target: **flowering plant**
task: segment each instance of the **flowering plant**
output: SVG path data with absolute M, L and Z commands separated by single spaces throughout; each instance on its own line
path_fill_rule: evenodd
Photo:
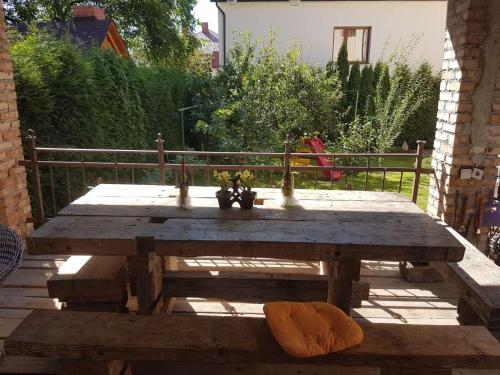
M 246 170 L 242 172 L 239 172 L 239 176 L 241 184 L 241 187 L 245 190 L 250 191 L 252 187 L 255 180 L 255 177 L 250 171 Z
M 231 180 L 231 175 L 226 171 L 220 172 L 220 173 L 216 171 L 215 170 L 213 175 L 215 180 L 216 180 L 220 187 L 222 191 L 226 191 L 229 189 Z

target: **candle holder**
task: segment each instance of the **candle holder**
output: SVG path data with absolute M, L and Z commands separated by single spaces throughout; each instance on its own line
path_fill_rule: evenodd
M 215 193 L 217 197 L 220 209 L 228 209 L 232 207 L 234 203 L 238 203 L 241 209 L 252 209 L 253 207 L 256 196 L 256 192 L 252 191 L 250 184 L 253 179 L 253 175 L 249 172 L 245 171 L 232 177 L 231 178 L 228 172 L 223 172 L 219 173 L 215 171 L 214 176 L 219 182 L 221 189 Z M 230 181 L 231 186 L 228 185 Z
M 186 159 L 183 159 L 181 167 L 181 178 L 179 186 L 179 194 L 177 198 L 177 206 L 181 208 L 189 209 L 192 208 L 191 204 L 191 200 L 189 194 L 189 185 L 187 181 L 186 165 L 185 160 Z

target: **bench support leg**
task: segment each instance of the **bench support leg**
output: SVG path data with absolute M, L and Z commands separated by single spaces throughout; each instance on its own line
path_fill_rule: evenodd
M 484 325 L 484 323 L 471 306 L 462 298 L 460 298 L 457 309 L 458 316 L 458 320 L 461 325 Z
M 352 286 L 353 275 L 357 261 L 350 259 L 341 259 L 338 261 L 328 261 L 328 291 L 327 302 L 333 304 L 343 310 L 346 314 L 350 315 L 351 306 Z
M 137 255 L 135 260 L 137 297 L 138 301 L 138 313 L 143 314 L 160 313 L 162 310 L 163 301 L 161 297 L 162 285 L 162 258 L 153 252 L 153 242 L 152 238 L 137 238 Z
M 381 368 L 381 375 L 424 375 L 422 374 L 429 375 L 452 375 L 452 369 L 440 369 L 424 368 L 420 369 L 400 368 Z
M 178 270 L 177 259 L 176 257 L 172 256 L 166 256 L 164 257 L 163 258 L 163 274 L 167 271 L 173 271 Z M 163 303 L 164 307 L 164 311 L 168 314 L 170 314 L 172 310 L 175 303 L 175 297 L 172 297 L 168 298 L 164 298 Z

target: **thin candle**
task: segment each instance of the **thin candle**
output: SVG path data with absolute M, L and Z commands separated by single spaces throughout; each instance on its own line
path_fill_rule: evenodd
M 185 180 L 186 178 L 186 163 L 184 158 L 183 158 L 181 166 L 182 168 L 181 167 L 182 173 L 182 180 Z

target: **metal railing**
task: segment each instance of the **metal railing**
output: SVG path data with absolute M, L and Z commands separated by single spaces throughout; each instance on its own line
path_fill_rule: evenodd
M 182 168 L 182 163 L 168 161 L 173 157 L 195 157 L 205 162 L 197 164 L 187 162 L 186 169 L 191 175 L 191 181 L 194 186 L 194 171 L 204 171 L 204 183 L 210 185 L 210 171 L 219 170 L 245 170 L 270 172 L 270 182 L 275 172 L 283 173 L 292 158 L 307 158 L 326 157 L 332 161 L 333 166 L 307 165 L 290 165 L 291 170 L 315 175 L 315 189 L 317 185 L 317 173 L 325 170 L 358 173 L 365 173 L 364 190 L 368 189 L 368 176 L 372 173 L 383 173 L 381 191 L 385 190 L 386 173 L 400 173 L 398 192 L 401 192 L 404 173 L 413 173 L 412 202 L 417 202 L 421 174 L 434 174 L 433 168 L 423 168 L 422 163 L 424 156 L 425 141 L 418 141 L 416 153 L 292 153 L 290 143 L 286 139 L 284 152 L 233 152 L 199 151 L 165 150 L 163 137 L 158 133 L 156 150 L 99 149 L 38 147 L 36 143 L 37 136 L 31 129 L 26 137 L 30 159 L 21 161 L 21 165 L 26 167 L 31 174 L 32 197 L 36 215 L 32 222 L 39 226 L 47 220 L 42 185 L 42 168 L 48 169 L 49 180 L 54 214 L 58 211 L 55 196 L 54 168 L 62 168 L 65 172 L 67 196 L 68 204 L 74 197 L 70 180 L 70 169 L 79 169 L 81 173 L 82 193 L 88 188 L 88 172 L 92 169 L 106 169 L 114 171 L 114 182 L 119 183 L 119 171 L 129 170 L 130 174 L 126 183 L 136 183 L 136 170 L 158 171 L 158 184 L 167 184 L 166 172 L 171 170 L 174 184 L 178 179 L 178 171 Z M 370 159 L 409 157 L 415 158 L 415 167 L 388 167 L 371 165 Z M 118 155 L 136 155 L 154 157 L 154 162 L 126 162 L 118 161 Z M 70 154 L 79 160 L 40 160 L 39 155 Z M 352 166 L 336 165 L 339 160 L 366 158 L 366 166 Z M 278 164 L 254 164 L 244 163 L 243 160 L 258 158 L 279 159 Z M 107 155 L 112 161 L 90 161 L 91 155 Z M 230 159 L 234 163 L 224 164 L 212 163 L 217 158 Z M 348 175 L 344 175 L 344 188 L 349 190 Z M 334 181 L 330 180 L 331 188 L 334 189 Z M 98 178 L 97 183 L 103 180 Z

